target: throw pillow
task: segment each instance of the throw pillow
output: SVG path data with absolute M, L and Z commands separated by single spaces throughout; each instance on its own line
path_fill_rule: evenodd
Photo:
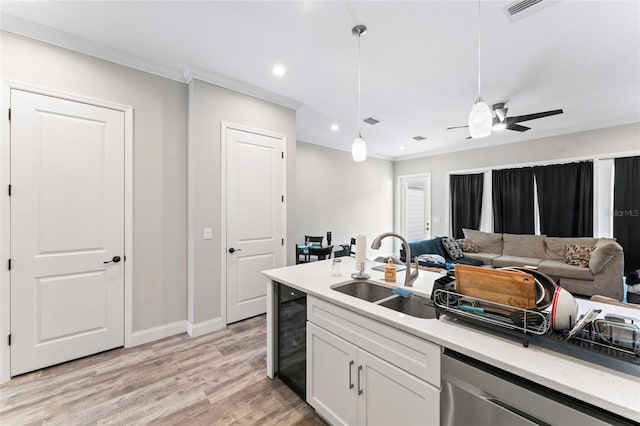
M 456 241 L 462 250 L 463 252 L 474 253 L 478 253 L 479 249 L 477 245 L 476 245 L 468 239 L 458 239 L 454 241 Z
M 424 254 L 419 256 L 418 257 L 419 261 L 424 261 L 436 264 L 439 264 L 444 265 L 446 262 L 445 258 L 439 255 L 433 254 Z
M 573 244 L 567 246 L 563 262 L 570 265 L 584 268 L 588 267 L 591 254 L 593 247 L 589 246 L 584 246 Z
M 458 244 L 454 239 L 448 237 L 444 237 L 441 241 L 442 245 L 445 249 L 451 259 L 455 260 L 464 257 L 463 251 Z

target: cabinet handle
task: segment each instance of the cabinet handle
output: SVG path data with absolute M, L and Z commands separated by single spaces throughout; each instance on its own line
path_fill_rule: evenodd
M 354 387 L 354 385 L 352 379 L 352 368 L 354 364 L 354 362 L 352 359 L 349 363 L 349 389 L 353 389 Z
M 363 393 L 363 391 L 361 387 L 361 377 L 362 365 L 358 366 L 358 372 L 357 376 L 358 380 L 358 395 L 362 395 Z

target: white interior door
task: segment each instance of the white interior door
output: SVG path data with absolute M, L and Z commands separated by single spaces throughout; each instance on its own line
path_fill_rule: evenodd
M 115 255 L 124 258 L 124 112 L 17 90 L 11 90 L 11 260 L 11 374 L 15 375 L 123 345 L 124 333 L 124 261 L 116 262 Z
M 430 203 L 431 199 L 430 188 L 430 174 L 417 176 L 403 177 L 399 177 L 400 201 L 400 233 L 409 241 L 413 241 L 431 238 L 431 214 Z
M 227 180 L 226 197 L 227 213 L 226 218 L 227 230 L 227 265 L 226 302 L 227 324 L 266 312 L 266 292 L 268 279 L 260 273 L 264 270 L 284 266 L 284 246 L 283 219 L 284 215 L 283 150 L 283 139 L 231 128 L 226 128 L 226 160 Z

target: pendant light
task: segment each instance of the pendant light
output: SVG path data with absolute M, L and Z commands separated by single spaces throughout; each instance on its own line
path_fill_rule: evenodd
M 367 27 L 363 25 L 357 25 L 352 28 L 352 35 L 358 38 L 358 115 L 357 119 L 358 125 L 358 135 L 354 140 L 352 146 L 352 155 L 353 161 L 359 162 L 367 160 L 367 149 L 365 141 L 362 137 L 360 129 L 361 121 L 361 74 L 360 51 L 360 41 L 361 35 L 367 31 Z
M 468 120 L 470 135 L 473 138 L 482 138 L 490 135 L 491 133 L 493 119 L 491 111 L 488 105 L 485 103 L 480 94 L 481 84 L 481 39 L 480 0 L 478 0 L 478 96 L 469 115 L 469 120 Z

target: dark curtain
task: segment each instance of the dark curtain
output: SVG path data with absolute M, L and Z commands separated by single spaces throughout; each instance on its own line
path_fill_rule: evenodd
M 614 236 L 624 249 L 624 259 L 625 275 L 640 268 L 640 156 L 616 158 L 614 167 L 614 205 L 613 226 Z
M 480 225 L 482 202 L 484 175 L 483 172 L 478 174 L 456 175 L 450 175 L 451 222 L 452 224 L 453 238 L 464 238 L 462 228 L 467 228 L 477 230 Z
M 559 164 L 533 167 L 536 180 L 540 220 L 540 234 L 556 237 L 592 237 L 593 229 L 593 163 L 588 161 L 579 163 Z
M 534 234 L 534 185 L 533 170 L 530 166 L 526 168 L 493 170 L 492 177 L 492 192 L 494 223 L 494 232 L 499 233 L 522 234 Z

